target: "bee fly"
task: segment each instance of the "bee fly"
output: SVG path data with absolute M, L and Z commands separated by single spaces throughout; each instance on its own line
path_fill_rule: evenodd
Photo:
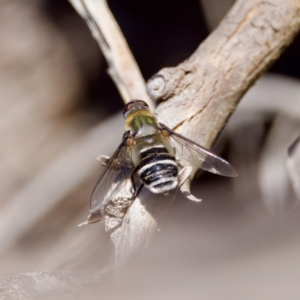
M 187 138 L 173 131 L 163 124 L 158 122 L 155 117 L 150 111 L 148 106 L 143 100 L 135 100 L 126 104 L 124 108 L 123 115 L 125 119 L 126 129 L 121 143 L 111 158 L 102 156 L 100 159 L 105 168 L 97 182 L 92 194 L 90 203 L 91 209 L 91 214 L 89 218 L 90 223 L 101 220 L 106 206 L 114 199 L 118 192 L 125 187 L 125 183 L 130 180 L 133 190 L 133 194 L 130 200 L 134 200 L 143 187 L 145 187 L 155 194 L 167 194 L 171 191 L 181 186 L 191 174 L 191 166 L 224 176 L 235 177 L 237 174 L 233 167 L 226 161 L 219 157 Z M 192 196 L 190 199 L 197 199 Z

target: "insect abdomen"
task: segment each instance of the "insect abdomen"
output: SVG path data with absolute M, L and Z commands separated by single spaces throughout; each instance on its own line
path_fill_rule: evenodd
M 178 167 L 174 157 L 168 153 L 167 149 L 161 145 L 153 146 L 142 150 L 140 154 L 141 154 L 141 159 L 139 165 L 139 169 L 138 173 L 142 181 L 148 189 L 152 192 L 157 194 L 162 193 L 166 193 L 176 188 L 178 184 Z

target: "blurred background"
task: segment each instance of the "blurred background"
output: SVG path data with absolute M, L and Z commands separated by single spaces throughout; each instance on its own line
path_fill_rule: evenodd
M 124 104 L 106 71 L 107 65 L 87 26 L 66 0 L 1 0 L 0 5 L 0 103 L 1 108 L 0 131 L 1 138 L 0 159 L 0 278 L 13 278 L 19 274 L 45 270 L 98 271 L 115 260 L 113 247 L 102 223 L 78 228 L 77 224 L 85 221 L 89 210 L 89 196 L 102 169 L 95 159 L 99 154 L 111 154 L 117 146 L 123 133 L 123 119 L 120 112 Z M 228 179 L 204 173 L 194 181 L 192 188 L 194 194 L 203 200 L 202 204 L 193 203 L 179 196 L 160 225 L 160 229 L 146 250 L 139 254 L 126 270 L 126 280 L 121 278 L 117 291 L 107 282 L 92 288 L 92 296 L 99 295 L 136 299 L 181 299 L 189 297 L 197 299 L 299 299 L 298 279 L 300 274 L 300 223 L 299 190 L 300 150 L 296 142 L 288 154 L 288 149 L 300 134 L 300 36 L 293 43 L 267 73 L 246 95 L 215 146 L 215 151 L 230 161 L 240 175 L 237 179 Z M 123 1 L 109 0 L 109 5 L 124 34 L 145 79 L 149 78 L 163 67 L 174 66 L 190 56 L 230 8 L 234 0 L 210 0 L 162 1 Z M 1 293 L 8 293 L 10 281 L 6 279 L 6 287 L 0 279 Z

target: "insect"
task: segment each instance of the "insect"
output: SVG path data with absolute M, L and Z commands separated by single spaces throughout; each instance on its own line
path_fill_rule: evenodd
M 90 203 L 91 213 L 95 215 L 101 216 L 106 205 L 116 196 L 119 191 L 125 187 L 125 183 L 130 182 L 133 192 L 132 191 L 131 202 L 135 199 L 144 186 L 154 194 L 162 194 L 166 195 L 173 190 L 181 186 L 191 174 L 191 167 L 186 167 L 188 165 L 224 176 L 235 177 L 237 174 L 233 167 L 226 161 L 189 139 L 173 131 L 165 125 L 157 121 L 155 117 L 150 111 L 148 106 L 143 100 L 134 100 L 125 105 L 123 113 L 126 129 L 121 142 L 111 158 L 102 158 L 102 163 L 105 167 L 96 184 L 91 197 Z

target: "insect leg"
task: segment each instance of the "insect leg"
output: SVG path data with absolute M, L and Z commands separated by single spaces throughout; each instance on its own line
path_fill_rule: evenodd
M 132 201 L 130 205 L 132 204 L 135 199 L 139 194 L 144 186 L 144 184 L 141 184 L 139 187 L 134 193 L 131 199 L 131 201 Z
M 99 155 L 97 158 L 98 162 L 104 167 L 105 167 L 109 164 L 111 159 L 110 156 L 104 155 Z
M 133 171 L 131 176 L 131 180 L 132 186 L 134 190 L 134 193 L 136 193 L 136 186 L 134 178 L 135 174 L 136 176 L 137 166 Z
M 191 174 L 193 170 L 194 169 L 190 166 L 184 166 L 179 173 L 178 178 L 178 186 L 183 195 L 190 200 L 197 202 L 201 202 L 202 200 L 197 198 L 191 194 L 190 190 L 190 186 L 191 182 L 189 177 Z

